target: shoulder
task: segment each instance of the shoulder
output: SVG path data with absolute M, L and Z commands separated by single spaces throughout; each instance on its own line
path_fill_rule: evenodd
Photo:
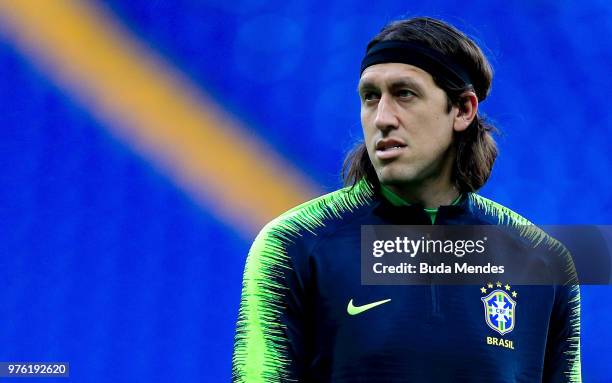
M 371 186 L 366 181 L 360 181 L 353 187 L 347 187 L 316 198 L 291 209 L 266 224 L 256 237 L 249 252 L 249 263 L 256 263 L 263 262 L 270 266 L 288 265 L 290 259 L 303 252 L 307 252 L 316 245 L 317 241 L 347 222 L 360 215 L 369 206 L 374 194 Z
M 293 274 L 300 276 L 305 275 L 308 265 L 306 254 L 310 251 L 325 234 L 349 220 L 369 205 L 373 195 L 371 187 L 364 182 L 352 187 L 344 188 L 306 202 L 282 214 L 264 226 L 255 239 L 248 254 L 244 274 L 245 286 L 261 285 L 261 281 L 278 281 L 271 285 L 266 285 L 266 289 L 282 289 L 282 286 L 293 284 L 287 278 L 293 278 Z
M 468 197 L 472 206 L 479 218 L 483 220 L 486 224 L 497 225 L 507 225 L 511 226 L 524 225 L 532 225 L 532 223 L 526 218 L 512 210 L 492 200 L 475 193 L 470 193 Z
M 373 189 L 366 181 L 360 181 L 353 187 L 346 187 L 311 200 L 289 210 L 268 223 L 260 232 L 256 238 L 256 242 L 272 238 L 288 240 L 292 238 L 321 234 L 323 232 L 343 223 L 360 212 L 369 205 L 373 197 Z
M 571 256 L 567 248 L 563 244 L 526 218 L 507 207 L 489 199 L 471 192 L 469 196 L 473 212 L 481 222 L 487 225 L 495 225 L 500 227 L 507 233 L 511 234 L 529 248 L 542 250 L 547 256 L 547 261 L 554 263 L 560 262 L 558 269 L 575 271 Z
M 516 234 L 533 246 L 545 245 L 549 250 L 554 250 L 560 253 L 564 253 L 568 251 L 561 243 L 546 233 L 546 232 L 526 218 L 507 207 L 489 199 L 474 193 L 470 193 L 469 198 L 480 220 L 489 225 L 496 225 L 508 227 L 510 231 Z

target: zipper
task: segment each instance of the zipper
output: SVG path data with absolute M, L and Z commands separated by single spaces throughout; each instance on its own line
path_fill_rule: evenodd
M 442 320 L 442 314 L 440 308 L 440 291 L 439 286 L 434 284 L 436 282 L 431 281 L 430 289 L 431 299 L 431 307 L 430 318 L 433 320 Z M 457 219 L 457 210 L 449 210 L 448 207 L 442 206 L 439 207 L 433 223 L 431 225 L 442 225 L 449 224 L 449 217 L 451 222 L 456 221 Z M 454 201 L 453 201 L 452 205 L 459 204 L 461 195 Z M 466 200 L 470 195 L 469 193 L 466 196 Z
M 437 285 L 432 284 L 430 287 L 431 299 L 431 317 L 434 319 L 441 318 L 440 309 L 439 289 Z
M 439 290 L 438 286 L 433 283 L 436 283 L 432 280 L 430 285 L 431 301 L 431 311 L 430 315 L 433 320 L 440 318 L 440 309 L 439 294 Z M 440 210 L 439 208 L 435 217 L 434 222 L 432 222 L 432 225 L 439 225 L 440 217 Z

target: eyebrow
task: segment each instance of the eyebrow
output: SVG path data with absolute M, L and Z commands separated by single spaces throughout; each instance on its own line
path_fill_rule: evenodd
M 422 94 L 423 92 L 423 88 L 418 82 L 413 79 L 409 77 L 403 77 L 392 80 L 390 87 L 393 90 L 400 88 L 407 87 L 412 88 L 416 91 Z M 358 83 L 358 92 L 362 92 L 364 90 L 378 89 L 379 88 L 374 81 L 368 80 Z

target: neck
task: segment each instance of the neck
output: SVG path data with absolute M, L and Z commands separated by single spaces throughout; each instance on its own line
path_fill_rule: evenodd
M 414 203 L 423 205 L 426 208 L 437 208 L 443 205 L 449 205 L 457 198 L 460 193 L 454 185 L 450 181 L 446 182 L 435 182 L 421 183 L 419 185 L 401 184 L 392 184 L 384 185 L 387 187 L 393 192 L 409 203 Z

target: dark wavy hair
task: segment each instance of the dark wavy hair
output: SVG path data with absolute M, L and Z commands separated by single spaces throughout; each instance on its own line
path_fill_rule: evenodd
M 493 74 L 491 66 L 482 51 L 473 40 L 454 27 L 442 21 L 427 17 L 417 17 L 392 22 L 384 27 L 368 44 L 366 51 L 378 42 L 388 40 L 400 40 L 420 43 L 438 51 L 460 65 L 468 72 L 473 83 L 463 87 L 459 87 L 442 78 L 433 77 L 434 82 L 447 94 L 447 113 L 454 106 L 458 106 L 462 103 L 461 94 L 469 89 L 476 94 L 479 102 L 486 98 L 490 90 Z M 466 130 L 454 133 L 453 144 L 457 148 L 452 174 L 452 181 L 460 192 L 472 192 L 481 188 L 487 181 L 498 153 L 497 147 L 492 134 L 498 130 L 483 117 L 479 112 Z M 361 142 L 346 156 L 342 169 L 342 178 L 346 186 L 354 185 L 363 178 L 378 187 L 379 181 L 377 175 L 368 155 L 365 143 Z

